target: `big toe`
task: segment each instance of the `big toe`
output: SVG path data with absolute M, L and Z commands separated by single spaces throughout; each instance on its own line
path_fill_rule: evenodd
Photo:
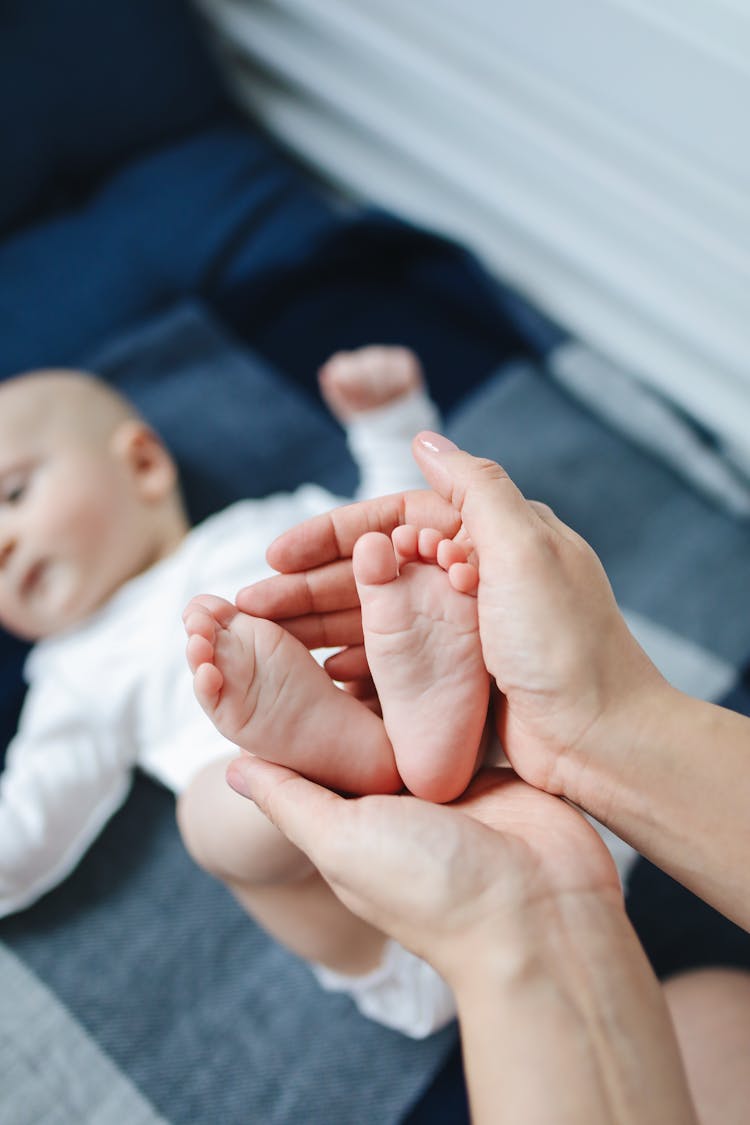
M 358 539 L 354 548 L 352 561 L 354 574 L 358 589 L 371 585 L 380 586 L 392 581 L 398 576 L 398 567 L 394 548 L 390 538 L 382 533 L 368 532 Z

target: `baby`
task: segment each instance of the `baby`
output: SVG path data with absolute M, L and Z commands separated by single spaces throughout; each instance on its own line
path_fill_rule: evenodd
M 436 801 L 452 800 L 465 790 L 483 754 L 490 681 L 482 658 L 475 592 L 479 576 L 461 547 L 432 530 L 401 526 L 391 536 L 367 533 L 355 543 L 353 570 L 361 609 L 365 651 L 379 706 L 376 710 L 337 687 L 301 642 L 277 624 L 242 613 L 231 603 L 214 595 L 198 595 L 186 607 L 187 655 L 198 700 L 219 731 L 246 751 L 292 768 L 328 786 L 354 794 L 393 792 L 405 785 L 417 796 Z M 263 846 L 263 837 L 276 832 L 251 805 L 237 811 L 235 794 L 226 787 L 223 764 L 214 763 L 196 777 L 180 800 L 182 835 L 197 862 L 229 886 L 247 910 L 288 946 L 307 957 L 325 988 L 350 991 L 364 1014 L 417 1036 L 439 1028 L 454 1011 L 452 998 L 431 968 L 373 930 L 355 932 L 352 917 L 330 910 L 330 890 L 304 855 L 274 837 L 272 849 Z M 329 670 L 342 665 L 335 655 L 327 663 Z M 319 923 L 311 925 L 310 904 Z
M 325 986 L 349 990 L 364 1013 L 413 1035 L 424 1035 L 453 1016 L 452 997 L 430 968 L 348 913 L 316 872 L 265 820 L 227 787 L 223 771 L 233 752 L 223 733 L 243 736 L 239 727 L 218 733 L 195 703 L 191 678 L 185 671 L 181 610 L 197 591 L 211 588 L 224 598 L 269 573 L 263 549 L 282 530 L 340 501 L 316 485 L 233 506 L 190 529 L 172 459 L 158 437 L 123 398 L 96 378 L 78 371 L 38 371 L 0 383 L 0 625 L 35 644 L 24 669 L 30 687 L 0 782 L 0 915 L 23 909 L 68 875 L 127 794 L 136 765 L 178 794 L 178 820 L 189 850 L 232 889 L 260 924 L 312 963 Z M 288 634 L 265 622 L 273 632 L 268 645 L 258 640 L 265 673 L 250 685 L 265 685 L 262 705 L 255 708 L 259 741 L 268 740 L 271 755 L 311 764 L 310 746 L 301 758 L 296 748 L 315 738 L 323 776 L 354 792 L 395 791 L 402 786 L 401 767 L 414 790 L 444 798 L 463 784 L 461 769 L 451 783 L 431 789 L 434 770 L 395 738 L 393 750 L 380 718 L 363 703 L 336 687 L 302 647 L 287 653 Z M 401 349 L 380 348 L 333 356 L 320 373 L 321 390 L 331 410 L 343 422 L 360 474 L 359 496 L 376 495 L 422 484 L 408 452 L 412 434 L 437 423 L 414 357 Z M 242 641 L 241 617 L 232 628 L 222 600 L 213 613 L 199 604 L 198 627 L 189 619 L 202 702 L 232 695 L 219 689 L 222 640 Z M 302 700 L 311 698 L 310 673 L 348 710 L 308 725 L 304 709 L 282 706 L 298 680 Z M 385 582 L 380 562 L 361 576 L 362 594 L 378 615 L 378 587 Z M 236 841 L 247 841 L 248 870 L 238 863 Z M 406 712 L 408 692 L 388 703 Z M 410 558 L 418 548 L 405 542 L 399 548 Z

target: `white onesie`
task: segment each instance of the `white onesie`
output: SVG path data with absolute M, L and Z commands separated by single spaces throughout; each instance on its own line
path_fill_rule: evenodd
M 264 552 L 273 538 L 300 521 L 346 501 L 316 486 L 304 485 L 295 491 L 236 503 L 192 529 L 176 552 L 121 587 L 105 606 L 75 628 L 37 643 L 24 666 L 28 689 L 17 732 L 8 749 L 4 771 L 0 777 L 0 917 L 25 908 L 67 876 L 127 796 L 136 766 L 178 794 L 200 767 L 237 749 L 217 732 L 196 701 L 186 660 L 181 612 L 193 594 L 211 592 L 233 600 L 238 588 L 270 575 Z M 425 1035 L 454 1015 L 453 1001 L 441 978 L 400 948 L 390 949 L 381 969 L 358 980 L 324 972 L 326 987 L 348 990 L 365 1014 L 412 1035 Z M 420 393 L 361 416 L 346 432 L 360 475 L 358 498 L 425 486 L 410 455 L 410 440 L 419 429 L 437 428 L 437 413 L 428 399 Z M 425 1002 L 441 1014 L 437 1023 L 424 1019 Z M 396 988 L 385 969 L 398 966 Z M 425 1001 L 431 985 L 436 999 Z M 404 970 L 413 960 L 415 971 Z

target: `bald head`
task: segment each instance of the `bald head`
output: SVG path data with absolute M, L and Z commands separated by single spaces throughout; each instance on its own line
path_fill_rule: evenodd
M 33 641 L 73 626 L 105 602 L 120 586 L 175 550 L 188 531 L 174 461 L 160 440 L 125 398 L 94 376 L 79 371 L 45 370 L 25 373 L 0 384 L 0 623 L 17 635 Z
M 124 397 L 97 377 L 83 371 L 64 369 L 44 369 L 21 374 L 0 383 L 0 440 L 10 434 L 47 432 L 52 428 L 65 431 L 83 440 L 107 439 L 123 421 L 140 418 L 137 411 Z

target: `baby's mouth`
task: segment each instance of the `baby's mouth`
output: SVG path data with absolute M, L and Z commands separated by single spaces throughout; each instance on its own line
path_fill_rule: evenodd
M 26 598 L 33 594 L 42 582 L 47 568 L 47 564 L 44 560 L 40 560 L 31 565 L 25 573 L 22 579 L 20 590 L 21 597 Z

